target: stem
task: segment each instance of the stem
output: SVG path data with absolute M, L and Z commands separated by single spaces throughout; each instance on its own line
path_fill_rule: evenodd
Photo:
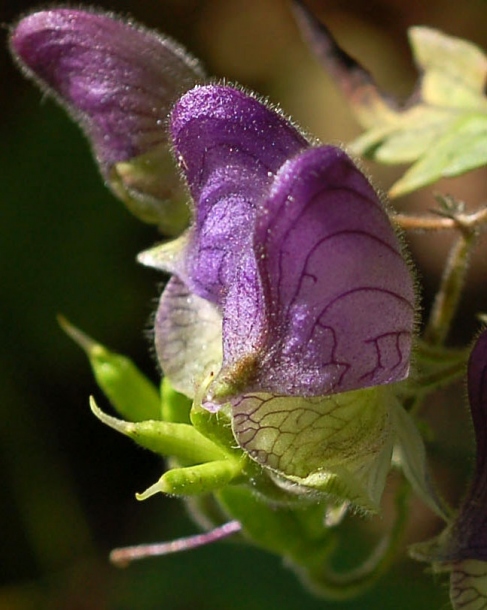
M 471 213 L 458 213 L 453 216 L 444 216 L 439 214 L 436 216 L 430 215 L 426 216 L 416 216 L 398 213 L 392 216 L 391 220 L 400 227 L 405 230 L 422 231 L 432 231 L 453 230 L 461 228 L 466 229 L 480 228 L 487 224 L 487 206 Z
M 476 239 L 476 231 L 463 226 L 463 230 L 452 247 L 442 277 L 440 287 L 436 295 L 424 335 L 424 341 L 434 345 L 439 345 L 444 342 L 450 329 L 452 319 L 456 313 L 465 282 L 470 256 Z
M 405 529 L 409 512 L 409 505 L 408 501 L 410 488 L 404 478 L 400 484 L 395 497 L 396 515 L 391 531 L 380 541 L 366 561 L 358 567 L 346 573 L 338 573 L 329 565 L 326 570 L 309 575 L 311 587 L 318 593 L 337 600 L 346 600 L 359 595 L 372 586 L 389 568 L 395 557 Z

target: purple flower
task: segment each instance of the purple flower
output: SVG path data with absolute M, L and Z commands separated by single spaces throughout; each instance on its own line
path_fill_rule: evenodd
M 448 546 L 443 552 L 443 560 L 475 559 L 487 562 L 487 390 L 487 331 L 484 331 L 477 340 L 471 353 L 468 366 L 468 392 L 471 414 L 474 427 L 476 442 L 476 460 L 471 484 L 453 526 Z
M 229 410 L 237 444 L 282 484 L 306 491 L 330 493 L 368 509 L 377 509 L 395 444 L 402 453 L 409 478 L 428 496 L 421 439 L 389 386 L 408 375 L 415 316 L 415 298 L 412 274 L 383 203 L 360 170 L 341 149 L 310 142 L 279 113 L 239 89 L 216 84 L 193 86 L 203 78 L 199 66 L 173 43 L 149 31 L 104 13 L 56 8 L 24 18 L 11 33 L 11 48 L 24 70 L 64 104 L 89 136 L 104 176 L 129 205 L 137 198 L 136 212 L 175 232 L 173 207 L 161 203 L 172 195 L 173 183 L 166 171 L 170 144 L 184 176 L 192 198 L 192 224 L 179 238 L 142 254 L 139 260 L 173 274 L 160 299 L 155 326 L 156 348 L 161 367 L 174 388 L 194 398 L 194 409 Z
M 311 146 L 282 116 L 241 91 L 220 85 L 210 85 L 189 90 L 176 104 L 172 113 L 171 130 L 175 151 L 187 179 L 194 203 L 194 222 L 178 255 L 163 246 L 156 264 L 174 273 L 191 294 L 211 302 L 223 317 L 223 364 L 214 385 L 214 397 L 260 391 L 293 396 L 321 396 L 402 380 L 408 373 L 414 315 L 413 278 L 383 204 L 363 174 L 340 148 L 329 146 Z M 164 369 L 167 362 L 166 350 L 174 351 L 160 325 L 166 325 L 172 306 L 163 295 L 156 327 L 158 350 Z
M 174 42 L 131 22 L 125 22 L 111 14 L 67 8 L 58 8 L 34 13 L 21 20 L 11 33 L 10 46 L 23 71 L 62 104 L 80 125 L 90 140 L 104 178 L 125 201 L 129 195 L 143 200 L 135 211 L 144 219 L 165 223 L 168 211 L 147 202 L 147 198 L 163 201 L 171 197 L 178 182 L 164 180 L 162 169 L 169 165 L 168 137 L 165 123 L 172 105 L 181 94 L 203 79 L 203 73 L 198 63 Z M 142 160 L 139 165 L 126 165 L 138 159 Z
M 234 434 L 241 447 L 259 462 L 299 484 L 341 493 L 337 479 L 346 480 L 344 495 L 370 508 L 379 501 L 395 440 L 394 397 L 377 387 L 404 379 L 408 373 L 415 314 L 414 286 L 411 271 L 381 200 L 360 170 L 339 147 L 311 145 L 283 116 L 244 92 L 221 84 L 192 88 L 173 106 L 170 127 L 175 152 L 194 201 L 193 225 L 180 239 L 142 254 L 139 260 L 174 274 L 160 299 L 155 328 L 157 352 L 162 368 L 174 386 L 213 412 L 231 403 Z

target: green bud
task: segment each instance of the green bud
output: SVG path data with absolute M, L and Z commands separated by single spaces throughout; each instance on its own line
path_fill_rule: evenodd
M 161 415 L 160 397 L 157 389 L 135 365 L 131 360 L 124 356 L 112 352 L 69 323 L 64 317 L 59 316 L 58 321 L 63 329 L 85 352 L 89 359 L 97 383 L 117 412 L 129 421 L 141 421 L 149 419 L 160 419 Z
M 129 437 L 141 446 L 166 457 L 176 457 L 183 465 L 192 465 L 224 459 L 226 456 L 224 452 L 212 442 L 206 438 L 190 425 L 186 424 L 149 420 L 141 422 L 126 422 L 103 413 L 96 404 L 93 398 L 90 398 L 90 405 L 93 413 L 100 421 L 117 431 Z
M 217 445 L 223 448 L 227 452 L 241 455 L 242 451 L 238 446 L 232 431 L 232 425 L 230 411 L 224 406 L 218 412 L 212 413 L 200 406 L 195 401 L 190 413 L 191 422 L 195 428 L 201 432 L 206 437 L 210 439 Z
M 191 399 L 177 391 L 173 388 L 167 377 L 164 377 L 161 385 L 161 399 L 162 419 L 167 422 L 183 423 L 190 424 L 191 420 L 190 419 Z

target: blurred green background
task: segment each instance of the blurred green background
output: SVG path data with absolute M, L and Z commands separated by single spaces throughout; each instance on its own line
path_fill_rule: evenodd
M 135 255 L 159 239 L 154 229 L 138 223 L 104 188 L 84 138 L 61 110 L 19 75 L 6 51 L 7 27 L 4 29 L 0 54 L 0 169 L 1 185 L 0 266 L 2 294 L 0 313 L 0 610 L 62 609 L 164 610 L 337 608 L 430 609 L 446 607 L 447 590 L 411 561 L 400 562 L 374 590 L 362 598 L 341 605 L 312 598 L 278 559 L 252 549 L 223 544 L 135 565 L 124 571 L 109 566 L 106 555 L 115 546 L 170 539 L 196 531 L 180 502 L 160 496 L 139 504 L 133 496 L 158 478 L 162 467 L 157 459 L 101 425 L 88 410 L 88 395 L 98 394 L 83 354 L 63 335 L 55 320 L 59 312 L 108 346 L 130 356 L 156 381 L 157 371 L 147 335 L 152 311 L 164 277 L 135 264 Z M 203 60 L 210 74 L 238 81 L 278 102 L 307 130 L 332 143 L 349 141 L 360 132 L 344 103 L 301 42 L 286 0 L 114 0 L 96 3 L 101 7 L 125 14 L 175 37 Z M 405 32 L 410 25 L 426 24 L 469 39 L 487 49 L 487 1 L 430 0 L 310 1 L 347 49 L 371 68 L 382 85 L 401 97 L 408 93 L 415 79 Z M 410 241 L 425 285 L 424 305 L 427 309 L 450 237 L 418 237 Z M 487 264 L 484 247 L 476 256 L 461 317 L 454 341 L 469 340 L 475 327 L 473 312 L 486 307 L 484 280 Z M 487 198 L 486 172 L 481 170 L 434 188 L 461 196 L 475 207 Z M 38 4 L 21 0 L 1 0 L 0 21 L 7 25 Z M 419 506 L 410 541 L 432 533 L 437 525 Z M 432 189 L 397 203 L 403 210 L 432 208 Z M 373 167 L 376 185 L 386 190 L 400 170 Z M 464 415 L 462 406 L 459 415 L 449 416 L 446 435 Z M 461 390 L 452 396 L 461 403 Z

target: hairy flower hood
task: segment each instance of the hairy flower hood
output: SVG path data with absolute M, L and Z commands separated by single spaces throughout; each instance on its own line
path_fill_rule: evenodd
M 390 387 L 408 375 L 415 316 L 414 281 L 400 243 L 383 204 L 365 176 L 341 148 L 312 144 L 281 114 L 242 90 L 221 84 L 205 84 L 200 65 L 172 41 L 135 24 L 99 11 L 59 8 L 35 13 L 20 21 L 11 33 L 10 48 L 25 72 L 63 104 L 88 135 L 105 180 L 141 218 L 158 223 L 163 232 L 177 234 L 187 218 L 174 204 L 173 192 L 180 190 L 166 164 L 172 151 L 190 193 L 191 225 L 180 237 L 141 254 L 140 261 L 173 274 L 161 297 L 155 320 L 155 347 L 164 374 L 175 389 L 194 399 L 194 408 L 229 413 L 234 437 L 241 450 L 288 487 L 325 492 L 374 511 L 378 506 L 395 445 L 399 447 L 406 473 L 428 502 L 423 442 Z
M 252 458 L 294 482 L 318 489 L 332 489 L 338 480 L 348 479 L 346 493 L 376 506 L 389 468 L 395 428 L 395 399 L 384 387 L 408 375 L 415 311 L 414 282 L 399 241 L 381 201 L 364 175 L 342 149 L 331 146 L 314 146 L 279 113 L 243 91 L 228 86 L 213 84 L 195 87 L 180 98 L 171 113 L 170 129 L 174 150 L 193 200 L 193 224 L 181 238 L 141 254 L 140 261 L 173 273 L 161 297 L 155 324 L 156 348 L 162 368 L 174 386 L 212 412 L 231 404 L 233 430 L 238 443 Z

